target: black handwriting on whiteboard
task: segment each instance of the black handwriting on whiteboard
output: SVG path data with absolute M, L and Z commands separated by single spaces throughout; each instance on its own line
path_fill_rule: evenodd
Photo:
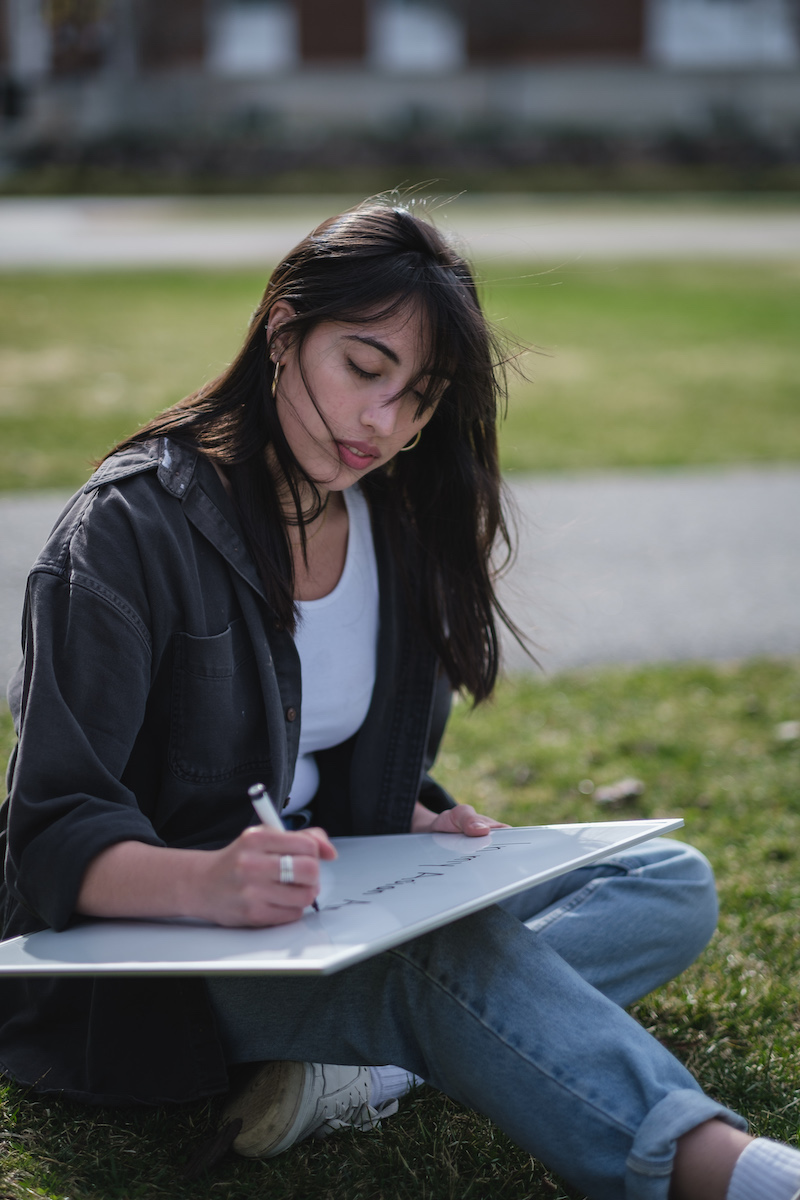
M 364 895 L 370 895 L 377 894 L 382 892 L 404 884 L 413 884 L 419 879 L 426 877 L 436 876 L 440 876 L 442 872 L 436 871 L 423 871 L 417 873 L 415 876 L 402 878 L 389 883 L 379 885 L 362 893 Z
M 393 881 L 378 885 L 361 893 L 364 896 L 374 896 L 403 885 L 414 884 L 420 879 L 432 877 L 441 877 L 444 872 L 425 868 L 447 868 L 459 866 L 473 861 L 481 855 L 496 851 L 507 849 L 508 845 L 498 844 L 492 844 L 481 848 L 472 853 L 459 856 L 446 862 L 436 863 L 420 864 L 421 869 L 415 875 L 401 878 Z M 332 904 L 320 904 L 320 911 L 333 911 L 354 904 L 364 905 L 372 902 L 368 900 L 356 900 L 347 898 Z M 531 842 L 514 842 L 513 846 L 527 845 Z
M 498 844 L 493 844 L 483 847 L 470 854 L 466 854 L 442 863 L 421 864 L 426 866 L 445 867 L 449 867 L 458 866 L 474 860 L 481 855 L 510 848 L 508 845 Z M 514 842 L 513 847 L 532 844 L 529 842 Z

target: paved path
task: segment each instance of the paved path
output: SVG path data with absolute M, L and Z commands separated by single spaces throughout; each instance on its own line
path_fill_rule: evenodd
M 695 659 L 729 659 L 761 654 L 800 654 L 800 468 L 660 473 L 605 473 L 587 477 L 530 477 L 513 481 L 511 490 L 520 514 L 520 556 L 503 592 L 512 615 L 541 648 L 539 658 L 547 671 L 599 663 Z M 0 676 L 8 678 L 18 658 L 20 613 L 26 573 L 66 497 L 62 492 L 7 496 L 0 499 Z M 531 664 L 511 643 L 507 648 L 509 666 L 523 670 Z
M 601 663 L 709 658 L 723 660 L 762 654 L 800 654 L 800 467 L 766 469 L 599 474 L 595 476 L 532 478 L 513 485 L 521 516 L 521 551 L 505 590 L 510 610 L 541 647 L 540 661 L 547 671 Z M 508 665 L 523 669 L 526 659 L 511 645 L 508 649 Z
M 0 199 L 0 269 L 27 269 L 170 266 L 258 266 L 275 261 L 300 240 L 319 220 L 353 202 L 341 197 L 286 197 L 236 200 L 159 198 L 137 199 Z M 455 229 L 472 255 L 565 262 L 587 259 L 670 258 L 784 259 L 800 257 L 800 212 L 797 208 L 713 206 L 675 201 L 670 204 L 628 201 L 614 205 L 504 197 L 491 199 L 466 197 L 439 208 L 435 215 L 442 227 Z

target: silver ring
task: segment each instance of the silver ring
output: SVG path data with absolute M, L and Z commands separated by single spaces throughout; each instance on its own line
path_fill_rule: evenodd
M 279 866 L 280 870 L 279 881 L 282 884 L 294 884 L 294 875 L 293 858 L 289 855 L 281 855 L 279 861 Z

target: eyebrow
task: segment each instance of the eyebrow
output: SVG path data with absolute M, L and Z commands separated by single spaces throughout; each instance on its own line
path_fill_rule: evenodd
M 389 346 L 377 339 L 369 336 L 359 335 L 345 335 L 345 340 L 352 340 L 375 348 L 396 365 L 400 365 L 400 360 L 398 356 Z

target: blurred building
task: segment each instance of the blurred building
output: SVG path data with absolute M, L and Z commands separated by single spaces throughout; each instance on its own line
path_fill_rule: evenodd
M 800 0 L 183 0 L 0 0 L 0 125 L 7 144 L 31 139 L 106 136 L 117 131 L 279 129 L 286 138 L 325 128 L 387 129 L 433 121 L 455 128 L 506 121 L 631 133 L 665 127 L 697 131 L 716 112 L 740 112 L 759 130 L 796 133 L 800 126 Z

